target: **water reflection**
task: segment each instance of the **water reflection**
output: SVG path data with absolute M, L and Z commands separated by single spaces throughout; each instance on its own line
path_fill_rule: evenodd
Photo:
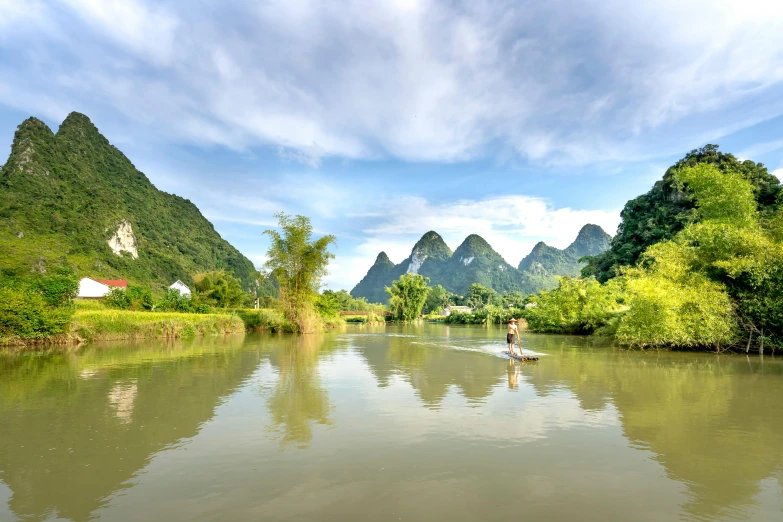
M 250 375 L 258 362 L 254 354 L 241 350 L 242 338 L 224 342 L 217 351 L 211 343 L 125 345 L 117 348 L 88 349 L 78 355 L 31 355 L 0 357 L 0 478 L 12 491 L 9 507 L 17 517 L 33 520 L 43 520 L 53 516 L 76 521 L 87 520 L 109 495 L 125 487 L 126 482 L 147 464 L 153 454 L 197 434 L 201 425 L 212 417 L 215 407 Z
M 61 355 L 0 356 L 0 480 L 8 487 L 10 516 L 30 520 L 65 519 L 83 522 L 100 515 L 119 520 L 160 518 L 165 506 L 168 519 L 214 518 L 253 519 L 317 518 L 322 520 L 415 518 L 471 520 L 489 513 L 500 520 L 524 513 L 537 520 L 589 519 L 706 520 L 780 518 L 783 465 L 783 418 L 775 414 L 783 389 L 783 367 L 778 360 L 704 354 L 624 351 L 598 340 L 575 337 L 524 336 L 525 348 L 545 354 L 537 364 L 519 364 L 496 356 L 505 347 L 501 332 L 479 328 L 423 327 L 368 327 L 320 336 L 255 336 L 171 343 L 122 344 Z M 209 464 L 189 454 L 209 455 Z M 520 498 L 520 486 L 530 494 Z
M 327 391 L 321 382 L 319 370 L 319 357 L 331 352 L 335 346 L 335 337 L 322 335 L 293 336 L 284 337 L 272 348 L 269 354 L 271 364 L 278 369 L 277 381 L 267 403 L 273 423 L 269 431 L 280 438 L 282 447 L 294 444 L 301 448 L 306 446 L 313 438 L 312 424 L 331 425 L 329 415 L 332 407 L 329 400 Z

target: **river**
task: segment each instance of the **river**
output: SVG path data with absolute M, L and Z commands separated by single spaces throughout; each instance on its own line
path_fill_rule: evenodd
M 503 329 L 425 324 L 416 326 L 356 327 L 316 336 L 257 334 L 236 337 L 92 345 L 70 354 L 0 354 L 0 520 L 111 520 L 430 521 L 517 520 L 557 521 L 783 520 L 783 365 L 780 358 L 737 355 L 628 351 L 592 338 L 524 334 L 524 348 L 541 354 L 538 362 L 511 364 L 498 353 L 505 348 Z

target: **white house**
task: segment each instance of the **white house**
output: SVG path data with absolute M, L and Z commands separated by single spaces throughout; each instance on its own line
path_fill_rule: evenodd
M 451 306 L 444 308 L 442 312 L 441 311 L 441 316 L 450 316 L 454 312 L 465 313 L 469 313 L 473 311 L 471 307 L 465 306 Z
M 77 298 L 103 298 L 110 290 L 113 287 L 127 288 L 127 281 L 123 280 L 100 280 L 84 277 L 79 282 L 79 288 Z
M 179 291 L 180 294 L 184 296 L 191 296 L 191 291 L 188 286 L 179 280 L 178 280 L 168 288 Z

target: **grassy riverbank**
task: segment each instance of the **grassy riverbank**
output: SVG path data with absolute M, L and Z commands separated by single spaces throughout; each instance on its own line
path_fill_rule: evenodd
M 73 317 L 71 329 L 71 338 L 78 340 L 96 341 L 151 338 L 174 338 L 241 333 L 245 331 L 245 325 L 238 315 L 218 313 L 203 314 L 160 312 L 139 312 L 112 310 L 77 310 Z

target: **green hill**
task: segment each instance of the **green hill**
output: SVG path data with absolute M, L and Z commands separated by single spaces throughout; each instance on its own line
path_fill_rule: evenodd
M 224 269 L 233 272 L 246 288 L 252 286 L 256 278 L 253 264 L 220 236 L 191 201 L 158 190 L 118 149 L 111 145 L 85 115 L 71 112 L 55 134 L 40 120 L 31 117 L 18 126 L 7 162 L 0 171 L 0 269 L 45 271 L 51 264 L 68 263 L 81 275 L 104 278 L 119 278 L 160 287 L 179 279 L 189 283 L 193 273 L 214 269 Z
M 367 274 L 351 292 L 354 297 L 363 297 L 372 302 L 386 302 L 389 297 L 383 288 L 406 272 L 418 273 L 429 278 L 432 286 L 439 284 L 449 291 L 461 295 L 467 294 L 470 284 L 478 283 L 502 293 L 518 291 L 525 293 L 534 293 L 556 285 L 556 275 L 578 275 L 583 265 L 579 260 L 582 256 L 599 254 L 609 247 L 611 237 L 596 225 L 586 225 L 572 244 L 563 251 L 540 242 L 516 269 L 506 262 L 484 239 L 477 235 L 471 235 L 452 253 L 439 234 L 430 230 L 414 246 L 409 257 L 395 266 L 385 253 L 381 252 Z
M 540 289 L 553 288 L 557 283 L 557 276 L 577 276 L 585 264 L 578 261 L 585 256 L 595 256 L 607 250 L 611 243 L 611 238 L 600 226 L 588 224 L 581 229 L 575 241 L 564 250 L 549 246 L 542 242 L 538 243 L 528 255 L 520 262 L 518 269 L 522 274 L 527 287 Z
M 661 180 L 657 181 L 649 192 L 629 201 L 621 213 L 622 220 L 616 235 L 612 240 L 611 247 L 591 263 L 591 270 L 601 282 L 616 276 L 618 268 L 635 264 L 644 250 L 656 243 L 671 239 L 689 223 L 693 221 L 695 204 L 691 198 L 687 187 L 678 186 L 675 180 L 675 173 L 681 169 L 701 163 L 711 163 L 721 170 L 738 172 L 753 185 L 757 207 L 763 218 L 770 215 L 783 203 L 783 186 L 775 176 L 769 173 L 763 164 L 747 160 L 741 161 L 731 154 L 720 152 L 717 145 L 707 145 L 702 148 L 691 151 L 675 164 L 667 169 Z

